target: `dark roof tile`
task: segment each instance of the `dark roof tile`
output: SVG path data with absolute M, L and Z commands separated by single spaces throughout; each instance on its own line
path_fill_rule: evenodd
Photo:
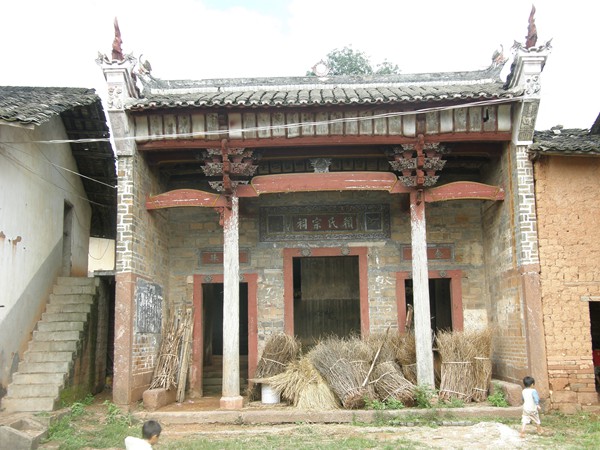
M 534 135 L 534 141 L 530 148 L 530 152 L 537 154 L 572 155 L 600 155 L 600 135 L 590 133 L 589 129 L 565 129 L 553 128 L 552 130 L 540 131 L 536 131 Z

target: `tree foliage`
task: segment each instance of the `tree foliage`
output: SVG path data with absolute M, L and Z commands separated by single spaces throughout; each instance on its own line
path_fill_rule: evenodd
M 376 74 L 381 75 L 397 74 L 401 72 L 398 65 L 385 60 L 374 68 L 371 63 L 367 54 L 361 51 L 355 50 L 348 46 L 341 49 L 335 49 L 329 52 L 323 61 L 329 69 L 328 75 L 351 75 L 360 76 Z M 309 71 L 306 75 L 311 76 L 315 75 L 314 71 Z

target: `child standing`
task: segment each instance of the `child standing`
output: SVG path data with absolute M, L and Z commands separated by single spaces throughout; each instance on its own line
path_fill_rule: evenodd
M 129 436 L 125 438 L 125 446 L 127 450 L 152 450 L 152 446 L 157 443 L 161 432 L 161 427 L 159 423 L 153 420 L 147 420 L 142 427 L 142 439 L 135 437 Z
M 520 437 L 524 437 L 526 425 L 533 421 L 536 425 L 538 435 L 542 433 L 541 423 L 539 415 L 539 411 L 541 408 L 539 404 L 539 395 L 535 387 L 535 382 L 534 378 L 530 376 L 526 376 L 523 380 L 524 388 L 522 392 L 523 404 L 522 421 L 522 425 L 520 433 Z

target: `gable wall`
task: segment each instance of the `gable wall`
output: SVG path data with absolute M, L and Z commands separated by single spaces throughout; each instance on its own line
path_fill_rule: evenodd
M 600 157 L 542 157 L 534 163 L 535 189 L 539 227 L 539 247 L 541 266 L 541 283 L 549 378 L 553 405 L 566 412 L 599 401 L 594 385 L 590 324 L 589 299 L 600 301 L 600 176 Z
M 88 247 L 91 211 L 79 176 L 60 167 L 78 172 L 69 144 L 40 144 L 31 141 L 47 141 L 67 138 L 62 122 L 58 116 L 48 122 L 31 130 L 9 126 L 0 126 L 0 269 L 1 303 L 0 314 L 0 397 L 4 391 L 29 340 L 34 326 L 41 316 L 56 277 L 61 274 L 63 243 L 63 213 L 65 200 L 73 206 L 71 238 L 72 276 L 87 276 Z

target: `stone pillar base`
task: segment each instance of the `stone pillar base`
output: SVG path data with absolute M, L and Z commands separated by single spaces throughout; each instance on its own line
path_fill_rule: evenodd
M 242 409 L 243 405 L 243 397 L 241 396 L 236 396 L 232 397 L 221 397 L 220 402 L 220 408 L 222 409 L 233 410 Z

